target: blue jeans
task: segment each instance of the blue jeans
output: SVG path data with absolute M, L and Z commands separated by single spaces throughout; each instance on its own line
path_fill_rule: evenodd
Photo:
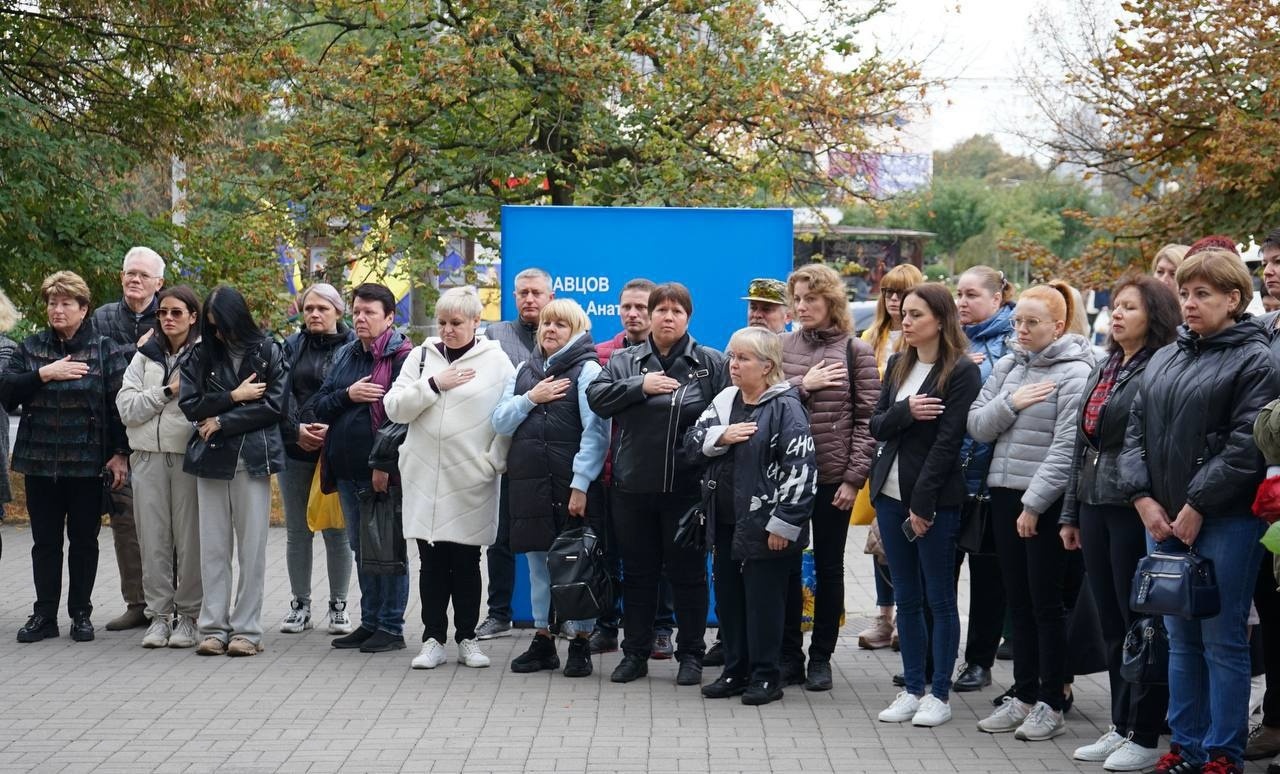
M 529 552 L 525 554 L 529 572 L 532 609 L 535 627 L 540 630 L 548 629 L 551 604 L 551 587 L 549 571 L 547 564 L 547 552 Z M 592 618 L 572 621 L 561 621 L 562 626 L 570 623 L 574 634 L 579 633 L 591 634 L 597 620 Z
M 368 631 L 383 630 L 395 636 L 403 636 L 404 626 L 404 614 L 407 606 L 409 593 L 409 575 L 376 575 L 358 571 L 360 551 L 359 535 L 360 515 L 358 492 L 371 486 L 370 481 L 338 480 L 337 485 L 346 524 L 348 540 L 353 551 L 356 563 L 358 584 L 361 591 L 361 618 L 360 627 Z
M 926 651 L 930 643 L 925 624 L 924 599 L 926 595 L 933 618 L 932 657 L 933 665 L 932 694 L 941 700 L 947 702 L 959 643 L 960 628 L 954 575 L 955 543 L 959 522 L 958 508 L 941 508 L 936 512 L 933 524 L 925 534 L 914 541 L 907 541 L 901 526 L 908 516 L 907 508 L 898 500 L 882 495 L 875 499 L 876 517 L 892 578 L 906 691 L 916 696 L 924 695 Z
M 1213 562 L 1222 602 L 1220 615 L 1199 621 L 1166 616 L 1164 621 L 1170 637 L 1169 692 L 1169 720 L 1173 742 L 1180 745 L 1187 760 L 1204 763 L 1210 756 L 1225 754 L 1241 766 L 1248 733 L 1248 712 L 1251 667 L 1247 633 L 1247 617 L 1263 548 L 1259 541 L 1267 525 L 1251 515 L 1207 516 L 1195 543 L 1196 552 Z M 1176 539 L 1161 544 L 1162 551 L 1184 550 Z M 1148 546 L 1154 549 L 1154 542 L 1148 535 Z

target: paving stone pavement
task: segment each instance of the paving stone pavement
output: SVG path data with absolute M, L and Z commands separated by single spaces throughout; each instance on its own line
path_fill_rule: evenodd
M 0 771 L 5 772 L 509 772 L 656 772 L 726 774 L 765 772 L 1101 772 L 1101 765 L 1076 765 L 1069 757 L 1075 746 L 1094 740 L 1107 726 L 1107 688 L 1100 676 L 1080 677 L 1066 736 L 1035 744 L 979 733 L 974 724 L 990 711 L 990 701 L 1011 679 L 1008 662 L 997 663 L 995 688 L 952 696 L 955 719 L 937 730 L 879 723 L 875 716 L 896 695 L 889 679 L 901 666 L 893 651 L 859 651 L 854 636 L 875 606 L 869 557 L 861 553 L 866 528 L 851 529 L 846 571 L 849 618 L 834 660 L 835 690 L 825 694 L 789 687 L 782 701 L 762 708 L 702 699 L 696 688 L 676 688 L 674 662 L 650 662 L 650 677 L 624 686 L 607 682 L 619 654 L 596 657 L 594 676 L 568 680 L 558 673 L 514 674 L 506 666 L 528 644 L 528 631 L 484 643 L 495 666 L 477 671 L 458 666 L 452 645 L 449 663 L 435 670 L 411 670 L 409 664 L 421 633 L 415 574 L 407 620 L 408 650 L 374 655 L 332 649 L 323 630 L 288 636 L 275 631 L 289 601 L 283 528 L 270 530 L 265 616 L 265 652 L 254 658 L 200 658 L 190 650 L 144 650 L 139 644 L 143 631 L 107 632 L 100 626 L 121 610 L 110 531 L 100 534 L 101 557 L 94 599 L 99 634 L 92 643 L 72 643 L 67 635 L 38 644 L 19 645 L 12 636 L 28 615 L 33 597 L 29 562 L 30 532 L 23 526 L 0 525 L 5 550 L 0 565 Z M 322 542 L 317 539 L 313 598 L 323 604 L 327 590 Z M 968 605 L 962 580 L 962 616 Z M 1266 770 L 1254 763 L 1249 774 Z

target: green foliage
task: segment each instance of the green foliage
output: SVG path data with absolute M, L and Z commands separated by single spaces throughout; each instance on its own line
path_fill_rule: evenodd
M 945 265 L 940 263 L 928 264 L 923 269 L 923 273 L 927 281 L 934 282 L 943 282 L 947 280 L 952 276 L 952 271 Z

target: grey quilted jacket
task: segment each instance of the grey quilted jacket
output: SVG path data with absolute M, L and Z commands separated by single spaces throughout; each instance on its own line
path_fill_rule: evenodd
M 999 360 L 971 408 L 968 419 L 968 433 L 977 441 L 996 444 L 987 478 L 988 486 L 1023 491 L 1022 504 L 1027 511 L 1037 514 L 1044 513 L 1064 494 L 1069 477 L 1076 434 L 1075 423 L 1085 384 L 1095 364 L 1092 349 L 1086 339 L 1076 334 L 1066 334 L 1034 355 L 1016 347 Z M 1044 400 L 1019 412 L 1014 410 L 1010 396 L 1023 384 L 1053 381 L 1057 388 Z

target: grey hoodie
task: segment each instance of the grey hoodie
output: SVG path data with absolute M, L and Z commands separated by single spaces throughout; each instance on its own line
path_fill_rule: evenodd
M 1075 425 L 1084 387 L 1095 363 L 1091 347 L 1085 337 L 1068 333 L 1034 354 L 1015 347 L 998 362 L 970 410 L 968 432 L 977 441 L 996 444 L 987 479 L 988 486 L 1023 491 L 1022 504 L 1028 512 L 1043 514 L 1064 494 L 1070 471 L 1075 438 Z M 1010 396 L 1023 384 L 1053 381 L 1057 388 L 1044 400 L 1019 412 L 1014 410 Z

